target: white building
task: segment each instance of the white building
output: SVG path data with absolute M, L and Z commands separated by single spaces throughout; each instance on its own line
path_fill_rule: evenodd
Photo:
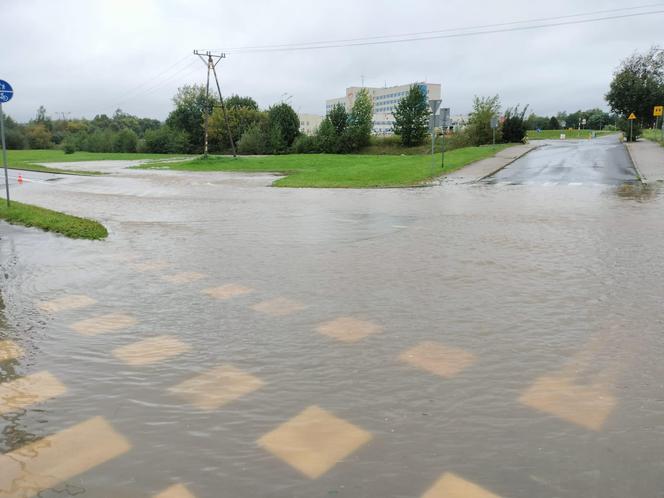
M 299 113 L 298 116 L 300 123 L 300 132 L 309 135 L 313 135 L 316 131 L 324 118 L 324 116 L 317 115 L 315 114 Z
M 392 127 L 394 123 L 394 118 L 393 113 L 399 101 L 407 95 L 412 85 L 420 85 L 426 96 L 426 100 L 433 99 L 441 99 L 441 85 L 421 82 L 416 82 L 410 84 L 381 88 L 364 87 L 369 93 L 372 99 L 374 112 L 373 119 L 373 133 L 383 135 L 392 134 Z M 339 103 L 345 106 L 346 110 L 350 111 L 355 101 L 356 95 L 363 87 L 347 87 L 345 97 L 330 99 L 326 101 L 326 113 L 328 113 L 335 105 Z

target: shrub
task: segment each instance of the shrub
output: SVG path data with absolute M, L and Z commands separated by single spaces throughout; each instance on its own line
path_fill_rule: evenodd
M 303 134 L 298 137 L 295 140 L 292 147 L 292 151 L 296 153 L 316 153 L 320 152 L 318 141 L 316 136 L 311 136 Z
M 138 138 L 135 132 L 131 129 L 125 128 L 120 131 L 113 137 L 113 141 L 112 146 L 113 152 L 137 152 Z
M 6 145 L 8 149 L 27 149 L 29 146 L 28 140 L 26 136 L 20 129 L 16 128 L 17 129 L 8 129 L 6 132 Z
M 254 125 L 247 129 L 240 139 L 237 146 L 239 153 L 248 155 L 255 154 L 265 154 L 268 148 L 267 140 L 263 130 L 259 125 Z
M 189 142 L 189 138 L 185 132 L 173 129 L 165 125 L 158 129 L 146 131 L 144 138 L 144 144 L 145 152 L 158 153 L 182 153 L 188 151 Z
M 76 148 L 75 144 L 71 141 L 67 140 L 63 143 L 63 149 L 65 154 L 72 154 L 76 152 Z
M 502 138 L 504 143 L 513 143 L 522 142 L 527 132 L 527 126 L 524 117 L 527 110 L 528 106 L 519 114 L 519 106 L 512 108 L 506 110 L 502 127 Z

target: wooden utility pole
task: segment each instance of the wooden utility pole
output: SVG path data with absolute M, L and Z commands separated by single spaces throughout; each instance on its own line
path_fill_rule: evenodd
M 236 150 L 227 114 L 222 95 L 219 82 L 216 71 L 217 64 L 225 57 L 225 53 L 214 54 L 209 51 L 204 53 L 194 50 L 194 54 L 198 56 L 207 65 L 206 98 L 206 103 L 209 96 L 210 72 L 212 72 L 216 83 L 222 112 L 229 137 L 231 147 L 234 158 L 237 157 Z M 210 113 L 206 107 L 204 123 L 204 157 L 208 158 L 208 129 Z

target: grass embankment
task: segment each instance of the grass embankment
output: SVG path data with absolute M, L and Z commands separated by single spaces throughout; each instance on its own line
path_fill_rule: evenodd
M 12 224 L 17 224 L 29 227 L 35 227 L 61 234 L 71 238 L 98 240 L 106 238 L 108 233 L 105 227 L 98 222 L 35 206 L 12 201 L 9 209 L 4 199 L 0 199 L 0 218 Z
M 587 139 L 591 138 L 593 132 L 599 137 L 617 133 L 618 132 L 612 131 L 582 130 L 574 129 L 571 130 L 543 130 L 538 133 L 536 130 L 528 130 L 527 134 L 528 140 L 560 139 L 560 135 L 564 133 L 566 135 L 566 139 Z
M 139 160 L 143 159 L 154 160 L 160 160 L 174 158 L 182 158 L 184 154 L 159 154 L 137 153 L 99 153 L 78 151 L 72 154 L 65 154 L 63 150 L 57 149 L 49 149 L 45 150 L 8 150 L 8 160 L 9 168 L 50 173 L 58 173 L 82 175 L 101 175 L 105 173 L 97 171 L 84 171 L 62 168 L 55 168 L 38 164 L 36 163 L 46 163 L 53 162 L 55 163 L 110 160 Z
M 664 141 L 662 138 L 662 131 L 660 130 L 648 129 L 644 129 L 643 131 L 642 129 L 642 134 L 643 138 L 653 141 L 657 142 L 661 145 L 664 146 Z
M 137 168 L 157 168 L 178 170 L 208 172 L 215 171 L 232 171 L 280 173 L 288 176 L 274 182 L 274 186 L 287 187 L 356 188 L 415 186 L 442 174 L 449 173 L 476 161 L 489 157 L 510 146 L 510 144 L 501 144 L 494 146 L 472 147 L 456 149 L 445 154 L 445 170 L 440 169 L 441 155 L 436 153 L 433 173 L 430 155 L 375 155 L 353 154 L 342 155 L 328 154 L 296 154 L 258 157 L 252 156 L 241 156 L 236 159 L 225 156 L 211 156 L 207 159 L 199 158 L 192 161 L 142 165 Z

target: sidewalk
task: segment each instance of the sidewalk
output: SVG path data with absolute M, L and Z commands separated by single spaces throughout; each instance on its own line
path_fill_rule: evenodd
M 664 181 L 664 148 L 657 143 L 647 140 L 641 140 L 631 143 L 627 143 L 626 146 L 636 170 L 643 183 L 652 183 L 660 181 Z
M 518 145 L 502 150 L 492 157 L 478 161 L 469 165 L 446 176 L 444 180 L 462 183 L 470 183 L 478 181 L 497 172 L 539 146 L 540 145 L 528 143 L 530 144 Z

